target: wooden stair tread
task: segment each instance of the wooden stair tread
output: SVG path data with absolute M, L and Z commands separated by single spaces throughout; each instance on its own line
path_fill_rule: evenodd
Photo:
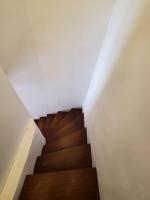
M 52 141 L 52 142 L 46 144 L 43 148 L 43 149 L 42 153 L 45 154 L 43 153 L 48 153 L 57 151 L 62 150 L 64 149 L 73 147 L 85 144 L 87 144 L 87 140 L 86 129 L 84 128 L 80 130 L 71 134 L 65 136 Z
M 99 200 L 99 195 L 97 178 L 96 169 L 87 169 L 73 170 L 61 172 L 53 173 L 45 173 L 31 176 L 27 176 L 22 192 L 19 199 L 22 200 L 51 200 L 49 199 L 56 200 Z
M 93 169 L 92 166 L 91 149 L 89 144 L 87 144 L 87 138 L 86 129 L 84 126 L 84 116 L 81 108 L 73 109 L 67 112 L 59 112 L 56 114 L 51 114 L 36 120 L 35 122 L 45 137 L 46 139 L 46 144 L 43 148 L 42 155 L 39 157 L 37 159 L 34 171 L 34 175 L 27 176 L 19 199 L 22 200 L 64 200 L 100 200 L 99 196 L 97 176 L 96 169 Z
M 45 172 L 63 170 L 74 169 L 81 168 L 85 168 L 92 167 L 91 151 L 90 146 L 91 145 L 84 145 L 76 147 L 75 147 L 60 151 L 48 154 L 44 154 L 44 155 L 38 158 L 35 167 L 35 173 Z
M 72 109 L 66 114 L 64 118 L 59 124 L 56 128 L 55 130 L 58 130 L 63 127 L 68 123 L 74 119 L 79 115 L 82 114 L 82 109 L 80 108 L 76 109 L 74 108 Z
M 59 126 L 59 124 L 63 119 L 67 113 L 68 112 L 58 112 L 55 116 L 48 131 L 49 133 L 54 132 L 57 127 L 58 124 Z
M 56 130 L 53 134 L 52 131 L 47 138 L 47 142 L 50 141 L 51 141 L 57 138 L 62 137 L 68 134 L 70 134 L 74 132 L 79 130 L 84 127 L 84 118 L 83 114 L 79 114 L 76 118 L 69 123 L 65 124 L 67 125 L 65 126 L 57 131 Z

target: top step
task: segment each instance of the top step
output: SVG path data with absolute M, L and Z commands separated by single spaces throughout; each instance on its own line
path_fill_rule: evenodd
M 64 125 L 66 126 L 64 126 L 58 130 L 53 132 L 49 132 L 49 134 L 47 136 L 46 141 L 49 142 L 53 140 L 64 136 L 70 134 L 83 128 L 84 128 L 84 115 L 81 113 L 79 114 L 73 119 L 69 122 Z
M 58 112 L 55 116 L 52 122 L 50 127 L 49 128 L 49 132 L 54 132 L 57 127 L 59 124 L 67 114 L 69 112 Z
M 60 129 L 70 122 L 74 119 L 79 115 L 82 114 L 82 109 L 78 108 L 78 109 L 73 108 L 75 109 L 71 109 L 59 123 L 59 125 L 58 123 L 56 128 L 55 126 L 55 131 L 59 130 Z

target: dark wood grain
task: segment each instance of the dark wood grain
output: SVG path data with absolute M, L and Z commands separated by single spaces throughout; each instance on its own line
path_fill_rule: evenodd
M 48 172 L 53 171 L 66 170 L 70 169 L 87 168 L 92 167 L 91 151 L 90 146 L 91 145 L 85 145 L 81 146 L 75 147 L 60 151 L 54 152 L 55 153 L 46 154 L 38 158 L 35 167 L 35 173 Z
M 82 114 L 82 109 L 81 108 L 77 108 L 77 109 L 74 108 L 72 109 L 67 113 L 63 119 L 64 120 L 61 120 L 57 126 L 56 128 L 55 126 L 55 131 L 56 131 L 62 128 L 67 124 L 69 123 L 79 115 Z
M 48 173 L 30 176 L 27 177 L 21 194 L 19 199 L 22 200 L 99 200 L 99 194 L 98 187 L 96 170 L 94 169 L 82 169 L 80 170 L 74 170 L 61 172 L 53 173 Z
M 68 112 L 58 112 L 55 116 L 51 124 L 51 126 L 50 126 L 48 131 L 49 133 L 50 134 L 56 130 L 58 125 L 59 125 L 59 124 L 63 119 Z
M 84 127 L 84 118 L 83 114 L 79 114 L 76 118 L 69 123 L 68 123 L 62 128 L 57 131 L 53 132 L 55 133 L 51 132 L 51 134 L 49 134 L 47 138 L 47 142 L 50 141 L 55 140 L 53 139 L 59 138 L 72 133 L 79 130 Z
M 30 176 L 27 176 L 19 199 L 22 200 L 99 200 L 99 194 L 97 176 L 96 169 L 93 169 L 92 166 L 91 149 L 89 144 L 87 144 L 87 138 L 86 129 L 84 126 L 84 116 L 81 108 L 73 109 L 67 112 L 59 112 L 56 114 L 51 114 L 46 117 L 42 117 L 38 120 L 35 121 L 46 139 L 46 144 L 43 148 L 42 154 L 37 160 L 35 167 L 34 174 Z
M 85 144 L 87 144 L 87 139 L 86 130 L 87 129 L 83 128 L 82 129 L 73 133 L 57 139 L 52 141 L 53 142 L 47 143 L 43 148 L 42 154 L 43 152 L 43 154 L 57 151 L 62 150 L 64 149 L 73 147 L 78 146 Z

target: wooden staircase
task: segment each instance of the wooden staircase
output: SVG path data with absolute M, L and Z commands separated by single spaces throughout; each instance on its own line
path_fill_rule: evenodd
M 46 139 L 46 144 L 43 148 L 42 154 L 37 160 L 34 171 L 34 174 L 27 176 L 19 199 L 22 200 L 99 200 L 99 194 L 97 176 L 96 169 L 92 167 L 91 149 L 89 144 L 87 144 L 87 139 L 86 130 L 84 126 L 84 117 L 81 109 L 72 109 L 67 112 L 59 112 L 56 114 L 47 115 L 47 117 L 42 117 L 38 120 L 34 120 Z

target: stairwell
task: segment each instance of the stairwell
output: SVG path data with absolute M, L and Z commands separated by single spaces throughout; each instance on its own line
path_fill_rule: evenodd
M 37 159 L 33 175 L 27 176 L 19 199 L 22 200 L 100 200 L 99 193 L 96 168 L 92 168 L 92 164 L 91 151 L 90 144 L 87 144 L 87 138 L 86 129 L 84 126 L 84 116 L 81 109 L 72 109 L 67 112 L 59 112 L 56 114 L 50 114 L 35 121 L 37 125 L 45 137 L 46 139 L 46 144 L 43 148 L 42 155 L 39 157 Z

